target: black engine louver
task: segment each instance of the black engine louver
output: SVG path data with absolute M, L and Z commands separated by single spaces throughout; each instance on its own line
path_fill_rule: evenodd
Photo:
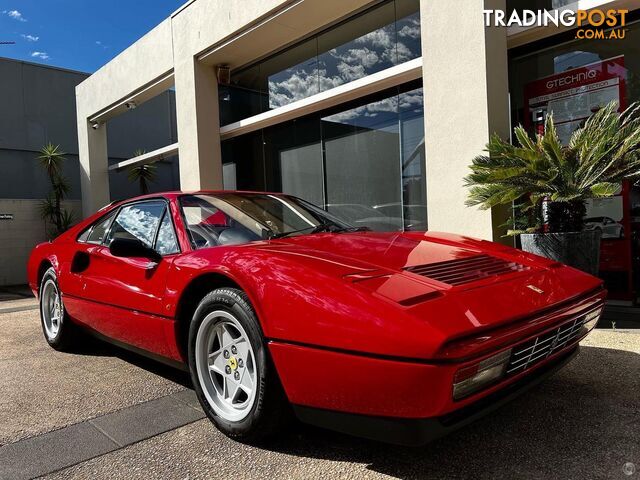
M 478 255 L 460 259 L 439 262 L 431 264 L 406 267 L 405 270 L 449 285 L 456 286 L 510 273 L 525 271 L 530 269 L 530 267 L 514 262 L 508 261 L 488 255 Z

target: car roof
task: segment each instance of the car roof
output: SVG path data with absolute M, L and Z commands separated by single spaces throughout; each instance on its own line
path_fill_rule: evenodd
M 266 195 L 285 196 L 285 194 L 278 192 L 252 191 L 238 190 L 195 190 L 193 191 L 169 191 L 152 193 L 115 201 L 110 203 L 102 208 L 105 209 L 116 204 L 133 202 L 141 200 L 158 198 L 159 197 L 163 197 L 167 199 L 176 199 L 181 196 L 186 195 L 208 195 L 236 193 L 239 194 L 259 194 Z

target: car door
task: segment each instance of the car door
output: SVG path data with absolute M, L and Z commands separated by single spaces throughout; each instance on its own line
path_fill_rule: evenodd
M 77 273 L 81 287 L 82 302 L 90 311 L 83 314 L 83 322 L 97 331 L 113 339 L 165 356 L 174 357 L 174 349 L 168 340 L 167 331 L 173 328 L 173 321 L 165 316 L 164 299 L 167 275 L 175 256 L 179 251 L 172 219 L 167 203 L 163 198 L 136 202 L 122 206 L 115 214 L 108 227 L 108 233 L 102 235 L 101 243 L 88 246 L 88 264 L 82 271 Z M 110 252 L 109 245 L 116 238 L 137 239 L 149 247 L 155 248 L 163 257 L 158 261 L 137 257 L 117 257 Z

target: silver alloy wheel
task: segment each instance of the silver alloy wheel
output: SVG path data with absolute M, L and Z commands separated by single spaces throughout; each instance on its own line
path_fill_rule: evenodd
M 64 310 L 62 300 L 57 286 L 54 280 L 50 278 L 47 280 L 42 289 L 41 300 L 41 313 L 46 335 L 50 341 L 51 340 L 55 339 L 62 323 L 62 318 Z
M 229 312 L 218 310 L 207 315 L 200 325 L 195 341 L 195 361 L 199 381 L 207 401 L 217 415 L 226 421 L 235 422 L 240 421 L 248 415 L 255 401 L 257 381 L 257 367 L 254 353 L 247 334 L 237 319 Z

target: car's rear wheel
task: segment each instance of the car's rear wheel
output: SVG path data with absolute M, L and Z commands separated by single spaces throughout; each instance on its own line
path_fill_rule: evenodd
M 258 320 L 244 292 L 230 288 L 221 288 L 210 292 L 200 303 L 190 324 L 188 357 L 190 370 L 197 396 L 207 416 L 226 435 L 237 440 L 248 442 L 256 442 L 279 431 L 288 418 L 288 406 L 274 367 L 271 362 Z
M 69 319 L 66 313 L 56 274 L 54 268 L 49 268 L 44 274 L 40 283 L 40 290 L 39 294 L 40 306 L 40 314 L 43 332 L 45 337 L 49 345 L 57 350 L 65 351 L 71 348 L 74 344 L 77 338 L 78 332 L 75 326 Z

